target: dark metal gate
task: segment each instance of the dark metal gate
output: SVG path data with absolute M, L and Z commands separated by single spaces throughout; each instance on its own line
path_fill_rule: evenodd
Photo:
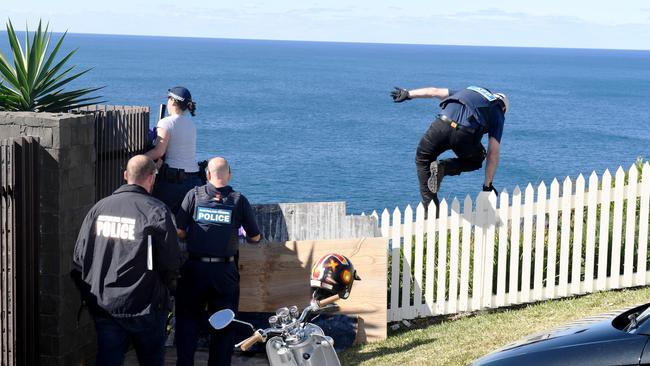
M 96 164 L 96 201 L 107 196 L 124 183 L 123 172 L 129 159 L 133 156 L 145 152 L 148 144 L 149 112 L 149 107 L 125 106 L 115 106 L 97 105 L 73 111 L 77 113 L 92 113 L 95 118 L 95 144 L 97 157 Z
M 0 216 L 0 338 L 1 345 L 0 364 L 9 366 L 20 365 L 35 365 L 38 357 L 38 309 L 37 305 L 39 224 L 38 179 L 37 173 L 40 146 L 37 139 L 29 137 L 0 141 L 0 191 L 1 195 Z

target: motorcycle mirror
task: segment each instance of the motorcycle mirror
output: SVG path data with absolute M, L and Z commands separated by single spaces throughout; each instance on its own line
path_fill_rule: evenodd
M 224 328 L 228 326 L 233 320 L 235 316 L 234 312 L 230 309 L 224 309 L 215 313 L 209 318 L 209 322 L 211 326 L 215 329 L 219 330 Z

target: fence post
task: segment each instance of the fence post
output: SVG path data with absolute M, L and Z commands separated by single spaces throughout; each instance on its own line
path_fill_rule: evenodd
M 422 306 L 423 285 L 424 245 L 424 238 L 425 214 L 424 205 L 420 202 L 417 207 L 416 212 L 416 226 L 415 235 L 416 239 L 415 262 L 415 277 L 414 306 L 416 310 L 416 314 L 419 316 L 424 313 Z
M 626 223 L 625 251 L 624 264 L 624 271 L 623 286 L 628 287 L 633 286 L 633 271 L 634 259 L 635 239 L 636 219 L 637 197 L 638 192 L 637 190 L 638 172 L 636 166 L 633 164 L 628 172 L 627 200 Z
M 425 297 L 426 303 L 428 308 L 429 314 L 434 315 L 434 285 L 435 265 L 434 267 L 435 259 L 436 227 L 436 208 L 435 204 L 429 204 L 427 210 L 428 210 L 427 219 L 427 232 L 426 255 L 426 274 Z
M 546 192 L 547 192 L 545 183 L 542 181 L 538 187 L 537 199 L 536 224 L 535 239 L 534 274 L 534 283 L 533 300 L 540 301 L 543 297 L 543 291 L 544 261 L 545 247 L 544 243 L 546 226 L 545 222 L 546 216 L 546 210 L 545 205 L 547 201 Z
M 574 227 L 573 246 L 572 274 L 571 275 L 571 294 L 577 294 L 582 290 L 580 286 L 581 282 L 582 256 L 582 251 L 584 206 L 585 179 L 581 173 L 576 180 L 575 195 Z
M 474 246 L 474 257 L 472 297 L 472 310 L 477 310 L 481 308 L 484 302 L 484 288 L 486 281 L 485 277 L 486 265 L 486 236 L 488 221 L 488 211 L 490 207 L 487 193 L 481 192 L 477 197 L 474 221 L 475 225 Z
M 561 231 L 560 254 L 559 282 L 558 293 L 559 296 L 567 296 L 568 290 L 569 266 L 571 262 L 569 257 L 570 253 L 571 216 L 571 208 L 573 196 L 573 185 L 571 179 L 567 177 L 563 182 L 561 204 Z
M 526 302 L 530 301 L 531 261 L 532 263 L 532 234 L 534 195 L 534 191 L 532 185 L 528 184 L 525 190 L 525 201 L 523 214 L 524 222 L 524 231 L 522 256 L 522 277 L 520 302 Z
M 609 236 L 609 220 L 611 184 L 611 176 L 608 169 L 606 170 L 602 178 L 602 184 L 600 201 L 601 205 L 599 244 L 598 261 L 598 265 L 597 290 L 604 290 L 608 287 L 607 280 L 608 255 L 609 243 L 608 234 Z
M 484 261 L 483 299 L 482 303 L 483 307 L 492 307 L 492 297 L 493 289 L 494 269 L 495 229 L 497 206 L 497 195 L 490 191 L 487 195 L 487 203 L 488 207 L 486 213 L 485 219 L 486 229 L 484 232 L 485 237 L 484 241 L 485 245 L 484 256 L 485 263 Z
M 459 268 L 459 242 L 460 220 L 460 204 L 458 199 L 454 198 L 451 208 L 450 225 L 450 253 L 449 276 L 449 289 L 448 312 L 451 313 L 457 313 L 458 284 Z
M 611 288 L 619 288 L 620 286 L 622 234 L 623 212 L 623 205 L 625 197 L 624 193 L 625 177 L 625 173 L 620 166 L 615 173 L 615 184 L 613 196 L 614 208 L 612 215 L 613 224 L 612 235 L 611 260 L 610 279 Z
M 639 238 L 638 243 L 639 247 L 637 259 L 637 272 L 636 285 L 644 285 L 647 283 L 646 262 L 648 239 L 648 227 L 650 204 L 650 163 L 645 163 L 642 170 L 642 179 L 640 193 L 641 198 L 640 201 L 639 229 Z
M 595 265 L 595 259 L 596 227 L 598 198 L 598 177 L 594 171 L 589 177 L 588 198 L 587 226 L 586 228 L 585 269 L 585 280 L 582 293 L 594 291 Z
M 447 229 L 448 206 L 444 198 L 439 205 L 438 234 L 438 245 L 437 278 L 436 310 L 436 314 L 446 314 L 446 308 L 445 293 L 447 289 L 446 282 L 446 275 L 447 261 L 446 257 L 447 251 L 447 238 L 448 240 Z
M 545 298 L 550 299 L 555 298 L 556 265 L 557 257 L 558 218 L 559 194 L 559 184 L 556 178 L 552 180 L 550 193 L 549 216 L 548 232 L 547 253 L 547 264 L 546 287 Z
M 396 207 L 393 213 L 392 222 L 392 231 L 391 254 L 392 258 L 391 273 L 391 293 L 389 317 L 390 321 L 397 321 L 403 319 L 402 313 L 400 311 L 399 304 L 400 282 L 401 237 L 401 214 L 398 208 Z
M 471 259 L 470 254 L 472 223 L 471 225 L 472 215 L 472 201 L 469 195 L 467 195 L 464 201 L 462 223 L 462 237 L 461 260 L 460 290 L 459 303 L 459 311 L 465 311 L 469 310 L 468 302 L 469 300 L 470 261 Z
M 403 254 L 402 273 L 402 289 L 401 287 L 402 295 L 401 311 L 403 318 L 412 318 L 415 314 L 414 309 L 410 306 L 412 272 L 413 254 L 412 246 L 413 230 L 413 211 L 410 205 L 407 205 L 404 214 Z
M 503 306 L 506 302 L 506 295 L 505 297 L 506 287 L 507 259 L 508 237 L 508 230 L 509 224 L 508 219 L 509 197 L 507 190 L 503 190 L 500 195 L 498 227 L 499 228 L 498 251 L 498 267 L 496 299 L 496 306 Z

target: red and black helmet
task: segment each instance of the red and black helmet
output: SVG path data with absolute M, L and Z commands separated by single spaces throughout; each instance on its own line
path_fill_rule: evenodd
M 354 280 L 360 280 L 350 260 L 346 257 L 342 255 L 334 253 L 330 253 L 322 257 L 312 268 L 310 283 L 312 288 L 315 292 L 315 297 L 324 297 L 338 294 L 342 299 L 346 299 L 350 294 Z

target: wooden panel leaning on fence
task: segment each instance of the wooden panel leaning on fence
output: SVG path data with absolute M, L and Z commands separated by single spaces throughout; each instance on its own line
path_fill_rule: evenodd
M 383 238 L 361 238 L 361 239 L 305 241 L 290 241 L 282 243 L 271 243 L 260 246 L 244 245 L 240 247 L 240 265 L 241 282 L 240 311 L 251 312 L 274 312 L 277 308 L 295 304 L 302 308 L 308 304 L 311 297 L 309 278 L 312 267 L 322 256 L 334 252 L 344 255 L 350 259 L 362 280 L 354 283 L 349 299 L 337 301 L 342 313 L 360 318 L 356 342 L 361 343 L 385 339 L 387 328 L 387 240 Z

